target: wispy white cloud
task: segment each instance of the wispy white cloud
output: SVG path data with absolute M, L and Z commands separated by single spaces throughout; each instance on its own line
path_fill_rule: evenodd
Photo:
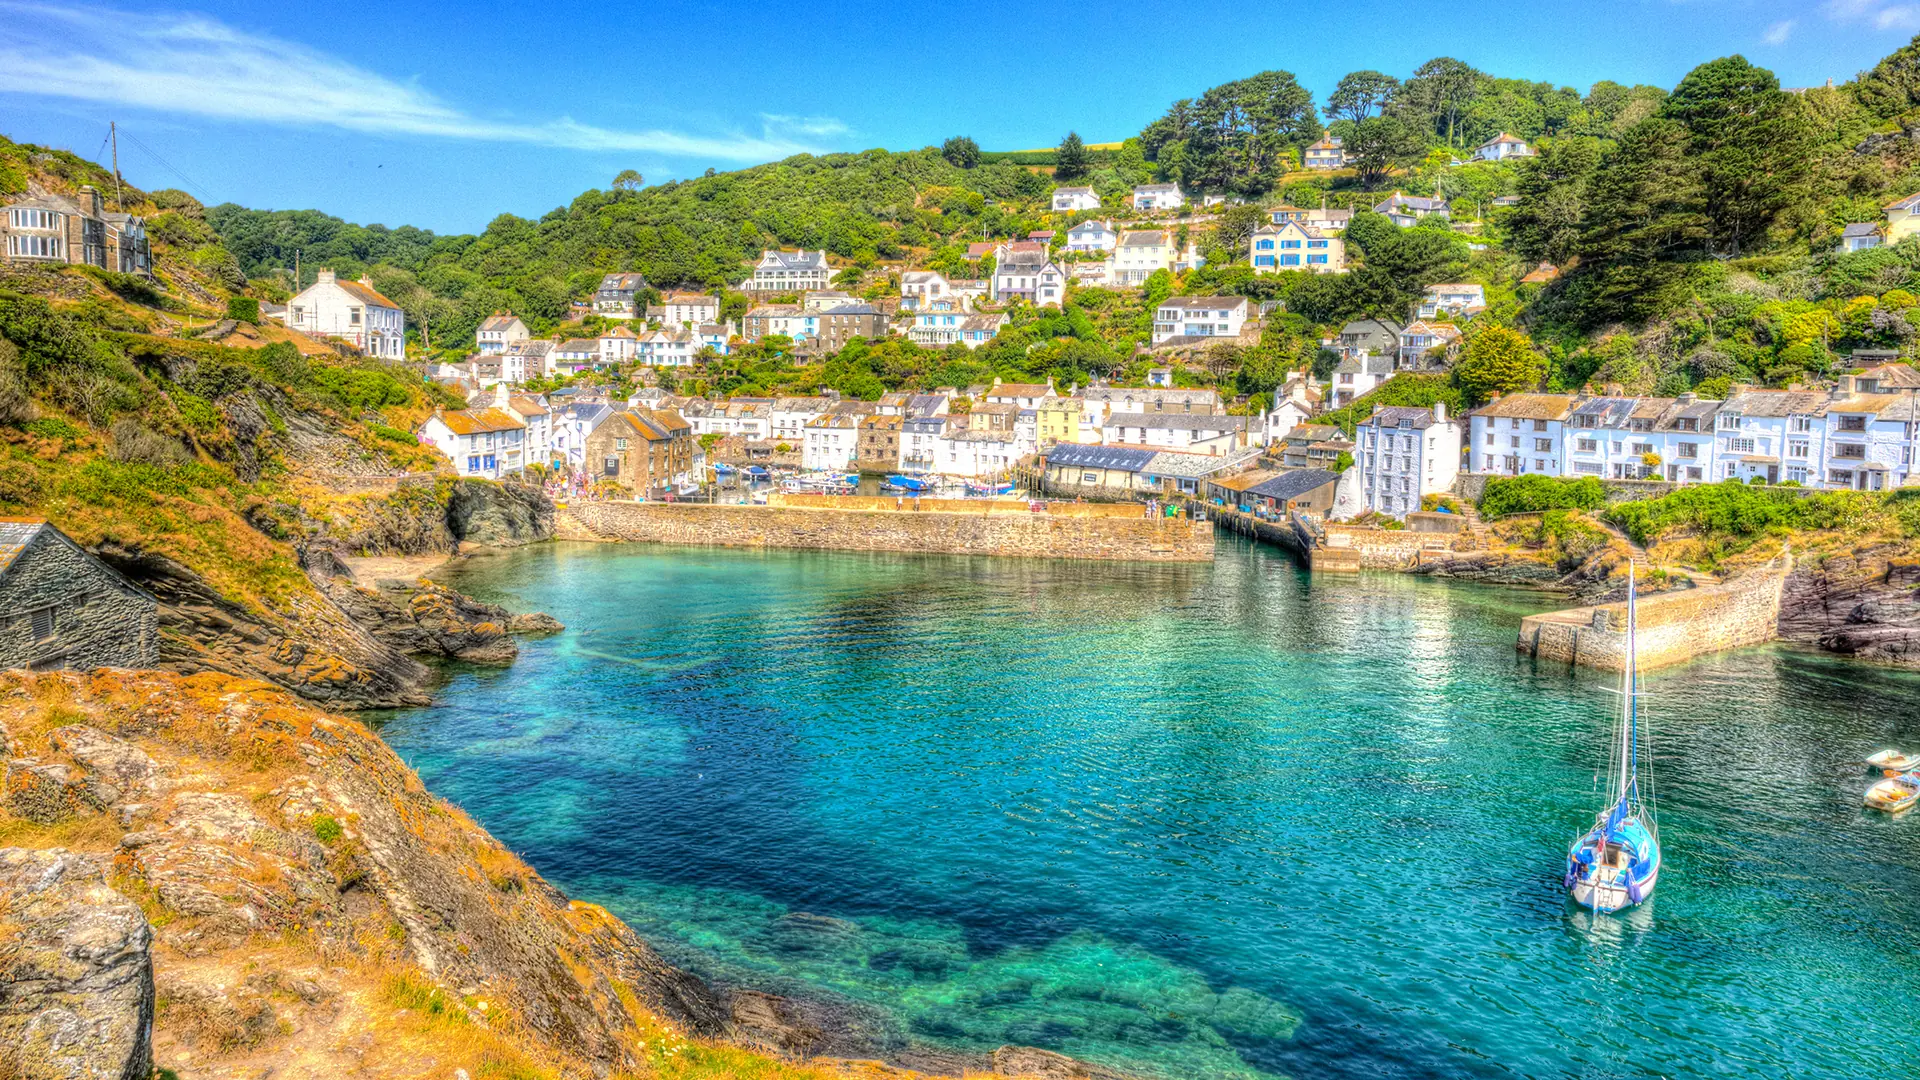
M 1866 24 L 1880 30 L 1894 30 L 1905 31 L 1920 30 L 1920 3 L 1896 2 L 1889 0 L 1828 0 L 1823 9 L 1829 18 L 1842 22 Z
M 1785 44 L 1789 40 L 1797 21 L 1790 19 L 1777 22 L 1768 28 L 1763 35 L 1763 41 L 1767 44 L 1777 46 Z
M 192 14 L 143 15 L 92 7 L 0 0 L 0 14 L 10 29 L 0 37 L 0 92 L 105 102 L 165 112 L 267 124 L 325 127 L 392 136 L 422 136 L 474 141 L 513 142 L 584 151 L 620 151 L 740 161 L 764 161 L 818 149 L 850 130 L 833 118 L 761 115 L 759 132 L 691 133 L 664 129 L 624 130 L 578 122 L 569 117 L 533 122 L 482 117 L 449 104 L 415 83 L 398 81 L 300 44 L 236 29 L 210 17 Z

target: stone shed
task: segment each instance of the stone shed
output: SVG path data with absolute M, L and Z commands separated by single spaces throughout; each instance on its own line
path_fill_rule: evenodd
M 152 668 L 156 661 L 158 632 L 156 599 L 80 547 L 57 528 L 38 518 L 0 518 L 0 668 L 89 670 L 97 667 Z

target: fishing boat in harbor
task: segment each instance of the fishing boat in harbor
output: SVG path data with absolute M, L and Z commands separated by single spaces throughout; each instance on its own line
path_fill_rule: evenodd
M 895 490 L 916 493 L 922 493 L 931 489 L 935 484 L 934 478 L 924 475 L 892 474 L 885 477 L 885 486 Z
M 1002 482 L 998 483 L 986 482 L 982 483 L 968 482 L 965 486 L 967 495 L 971 497 L 996 497 L 1014 494 L 1015 486 L 1012 482 Z
M 1643 799 L 1639 769 L 1644 731 L 1638 703 L 1635 567 L 1629 562 L 1627 625 L 1622 681 L 1622 711 L 1609 762 L 1613 798 L 1609 806 L 1597 815 L 1594 826 L 1574 842 L 1570 850 L 1563 883 L 1576 902 L 1597 912 L 1612 912 L 1641 903 L 1653 894 L 1661 866 L 1661 851 L 1651 798 Z
M 1883 771 L 1889 777 L 1913 771 L 1920 767 L 1920 755 L 1909 754 L 1896 749 L 1886 749 L 1865 758 L 1865 763 L 1869 768 Z
M 1908 772 L 1878 780 L 1866 790 L 1863 801 L 1866 807 L 1892 813 L 1907 810 L 1920 801 L 1920 773 Z

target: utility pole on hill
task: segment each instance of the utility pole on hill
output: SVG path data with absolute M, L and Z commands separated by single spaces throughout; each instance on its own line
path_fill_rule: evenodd
M 110 120 L 110 139 L 112 146 L 112 165 L 116 187 L 116 212 L 124 212 L 124 202 L 121 177 L 117 161 L 117 122 Z

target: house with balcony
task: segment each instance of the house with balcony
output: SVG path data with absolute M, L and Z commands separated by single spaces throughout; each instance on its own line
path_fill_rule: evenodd
M 612 273 L 604 275 L 592 298 L 592 309 L 594 313 L 608 319 L 631 319 L 637 316 L 637 295 L 648 288 L 644 277 L 636 273 Z
M 1114 252 L 1109 283 L 1122 287 L 1142 285 L 1156 270 L 1172 271 L 1176 254 L 1171 232 L 1163 230 L 1139 230 L 1122 233 Z
M 1003 258 L 997 260 L 992 280 L 992 298 L 997 302 L 1023 301 L 1038 306 L 1059 306 L 1063 303 L 1067 277 L 1066 271 L 1048 255 L 1045 246 L 1036 244 L 1039 250 L 1009 250 Z
M 1103 253 L 1112 252 L 1118 244 L 1119 234 L 1109 220 L 1091 219 L 1071 227 L 1067 233 L 1065 251 L 1083 253 Z
M 1374 206 L 1372 211 L 1386 216 L 1397 226 L 1403 228 L 1411 227 L 1421 219 L 1430 216 L 1450 218 L 1450 204 L 1443 198 L 1410 196 L 1397 191 Z
M 1179 209 L 1187 206 L 1187 197 L 1178 184 L 1172 183 L 1159 183 L 1136 186 L 1132 191 L 1131 202 L 1134 209 L 1140 212 Z
M 745 291 L 767 293 L 798 293 L 829 288 L 832 274 L 824 251 L 809 252 L 803 249 L 797 252 L 765 249 L 750 278 L 740 286 Z
M 1098 210 L 1102 204 L 1098 195 L 1091 186 L 1065 186 L 1056 188 L 1052 194 L 1051 209 L 1057 213 L 1069 213 L 1093 210 Z
M 1463 336 L 1459 328 L 1451 324 L 1417 320 L 1402 329 L 1399 336 L 1398 365 L 1401 370 L 1416 371 L 1442 370 L 1451 366 L 1461 347 Z
M 971 310 L 972 295 L 956 290 L 944 275 L 936 271 L 906 271 L 900 277 L 901 310 L 912 312 L 938 310 L 962 312 Z
M 1154 347 L 1206 343 L 1202 339 L 1218 338 L 1237 341 L 1248 317 L 1249 307 L 1246 297 L 1207 296 L 1203 297 L 1171 297 L 1160 302 L 1155 310 L 1152 340 Z
M 1346 269 L 1344 240 L 1297 221 L 1290 220 L 1278 225 L 1261 226 L 1249 236 L 1249 259 L 1256 273 L 1272 273 L 1284 271 L 1304 271 L 1316 273 L 1343 273 Z
M 1518 158 L 1528 158 L 1536 156 L 1536 152 L 1527 142 L 1507 132 L 1503 132 L 1481 144 L 1472 151 L 1471 159 L 1475 161 L 1494 162 Z
M 482 408 L 434 413 L 416 433 L 422 442 L 432 445 L 450 460 L 460 476 L 494 480 L 520 473 L 526 465 L 526 424 L 518 417 L 500 409 Z
M 1432 320 L 1444 313 L 1455 318 L 1468 318 L 1485 310 L 1487 306 L 1484 286 L 1470 283 L 1443 283 L 1427 286 L 1418 307 L 1417 319 Z

